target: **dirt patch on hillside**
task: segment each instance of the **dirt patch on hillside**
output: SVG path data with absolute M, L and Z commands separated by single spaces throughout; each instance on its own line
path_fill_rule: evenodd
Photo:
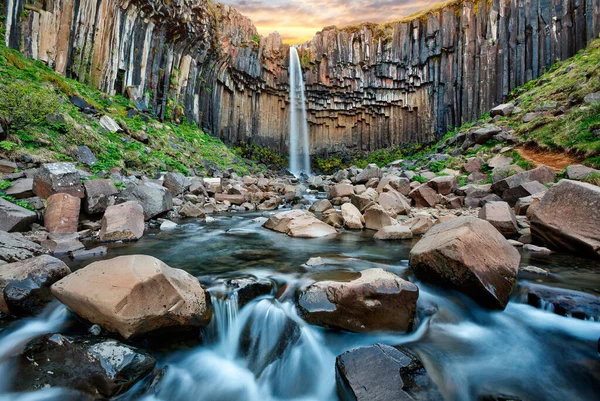
M 580 164 L 582 160 L 579 158 L 570 154 L 561 152 L 554 152 L 540 149 L 536 147 L 520 147 L 515 149 L 523 158 L 533 162 L 536 166 L 545 165 L 550 167 L 556 171 L 563 171 L 567 166 L 575 164 Z

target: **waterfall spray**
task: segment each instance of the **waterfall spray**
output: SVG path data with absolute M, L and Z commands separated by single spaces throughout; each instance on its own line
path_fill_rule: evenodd
M 290 47 L 290 90 L 289 94 L 290 100 L 289 148 L 289 166 L 290 172 L 297 175 L 301 173 L 310 174 L 310 160 L 307 117 L 304 87 L 302 72 L 299 56 L 296 48 Z

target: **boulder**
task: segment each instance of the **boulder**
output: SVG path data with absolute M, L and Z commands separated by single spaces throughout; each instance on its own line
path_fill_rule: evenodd
M 97 159 L 91 150 L 88 146 L 83 145 L 77 147 L 76 155 L 77 159 L 80 163 L 84 164 L 90 167 L 97 163 Z
M 600 317 L 600 297 L 582 292 L 566 289 L 557 288 L 531 283 L 525 283 L 523 290 L 526 295 L 526 300 L 528 304 L 539 308 L 550 309 L 556 314 L 564 316 L 569 316 L 580 319 L 593 319 L 597 321 Z
M 600 101 L 600 91 L 592 93 L 586 95 L 583 100 L 585 101 L 583 102 L 590 104 L 599 103 Z
M 435 224 L 431 218 L 427 216 L 418 215 L 411 219 L 405 221 L 405 224 L 415 236 L 423 235 L 429 231 Z
M 508 203 L 513 206 L 517 203 L 519 199 L 525 197 L 532 196 L 546 192 L 548 189 L 546 186 L 536 181 L 532 181 L 523 183 L 507 190 L 502 194 L 502 199 Z
M 37 315 L 53 297 L 50 291 L 50 286 L 59 280 L 71 273 L 66 264 L 60 260 L 48 255 L 42 255 L 18 262 L 3 265 L 0 271 L 0 311 L 8 315 L 21 316 Z
M 363 216 L 365 223 L 365 227 L 368 229 L 375 230 L 377 231 L 387 226 L 390 226 L 396 224 L 396 220 L 389 216 L 382 206 L 376 204 L 370 207 L 365 211 Z
M 356 184 L 363 184 L 367 183 L 370 179 L 377 179 L 381 178 L 381 171 L 379 167 L 375 164 L 370 164 L 365 168 L 355 177 L 354 182 Z
M 266 200 L 260 204 L 257 208 L 258 210 L 263 211 L 277 210 L 279 206 L 279 201 L 277 198 L 273 197 Z
M 143 255 L 130 255 L 92 263 L 57 282 L 51 288 L 53 294 L 64 304 L 85 320 L 94 323 L 111 332 L 116 332 L 125 338 L 133 337 L 163 329 L 189 328 L 206 326 L 211 318 L 210 298 L 200 285 L 197 279 L 185 271 L 172 268 L 154 257 Z
M 566 174 L 567 178 L 574 180 L 583 180 L 587 178 L 591 175 L 595 175 L 600 176 L 600 170 L 594 169 L 586 166 L 580 165 L 569 165 L 566 170 Z
M 118 194 L 118 190 L 112 180 L 106 179 L 96 179 L 98 180 L 85 181 L 84 186 L 86 196 L 84 200 L 84 211 L 89 214 L 95 214 L 104 213 L 108 207 L 115 204 L 116 195 Z
M 406 197 L 410 191 L 410 180 L 404 177 L 386 176 L 381 179 L 376 189 L 378 193 L 386 192 L 391 189 L 397 191 Z
M 79 234 L 75 232 L 76 233 L 50 233 L 46 240 L 41 241 L 41 245 L 47 249 L 51 251 L 52 254 L 64 254 L 84 249 L 85 247 L 79 240 Z
M 39 245 L 22 237 L 20 234 L 11 234 L 0 229 L 0 261 L 6 262 L 10 263 L 28 259 L 45 253 L 44 249 Z
M 425 208 L 429 207 L 433 207 L 442 200 L 436 191 L 426 184 L 422 184 L 417 187 L 410 192 L 409 195 L 415 202 L 416 207 Z
M 179 215 L 180 215 L 185 218 L 203 218 L 206 216 L 202 209 L 195 205 L 190 202 L 186 202 L 178 211 Z
M 100 118 L 99 122 L 100 126 L 110 132 L 114 133 L 121 132 L 122 128 L 110 117 L 106 115 L 105 115 Z
M 498 168 L 502 169 L 503 168 L 507 168 L 512 164 L 514 159 L 511 157 L 506 156 L 502 154 L 497 154 L 488 160 L 488 166 L 494 169 Z
M 312 213 L 302 210 L 293 210 L 276 214 L 270 217 L 268 221 L 263 224 L 263 227 L 278 232 L 284 233 L 292 237 L 311 238 L 318 238 L 337 234 L 337 231 L 332 227 L 316 218 Z
M 462 145 L 462 149 L 467 149 L 474 145 L 483 145 L 494 137 L 494 135 L 501 133 L 502 129 L 496 126 L 487 126 L 485 127 L 479 128 L 472 131 L 467 134 L 465 140 Z
M 0 230 L 9 232 L 22 231 L 27 231 L 33 223 L 37 221 L 38 218 L 36 213 L 17 205 L 2 198 L 0 198 Z
M 458 182 L 456 176 L 440 176 L 434 178 L 427 182 L 427 185 L 434 189 L 438 194 L 443 195 L 447 195 L 454 192 L 458 187 Z
M 516 106 L 512 103 L 507 103 L 505 104 L 501 104 L 495 107 L 490 111 L 490 115 L 491 117 L 500 116 L 506 117 L 511 116 Z
M 540 184 L 545 184 L 554 183 L 557 174 L 549 167 L 545 166 L 540 166 L 540 167 L 527 171 L 516 174 L 496 182 L 492 185 L 491 190 L 502 197 L 506 201 L 513 205 L 520 198 L 528 196 L 538 192 L 542 189 L 537 183 L 530 187 L 522 185 L 531 182 L 536 181 Z
M 8 174 L 12 173 L 18 168 L 17 164 L 9 160 L 5 159 L 0 159 L 0 174 Z
M 218 193 L 214 195 L 217 202 L 230 202 L 231 204 L 240 205 L 244 203 L 245 201 L 245 196 L 240 194 L 232 194 Z
M 505 309 L 517 278 L 520 256 L 519 252 L 487 221 L 467 216 L 457 218 L 435 226 L 417 243 L 410 253 L 409 263 L 418 279 L 454 288 L 466 294 L 485 307 L 496 309 Z
M 117 205 L 108 207 L 102 219 L 102 225 L 99 233 L 99 237 L 102 242 L 131 241 L 136 241 L 142 237 L 145 229 L 144 220 L 144 213 L 142 208 L 139 203 L 130 201 Z
M 80 209 L 81 203 L 81 199 L 65 193 L 57 193 L 48 198 L 44 215 L 44 225 L 49 232 L 54 233 L 73 233 L 77 232 L 78 228 Z
M 153 370 L 156 363 L 156 359 L 147 352 L 119 342 L 113 339 L 89 337 L 71 337 L 60 334 L 45 334 L 29 342 L 22 353 L 18 370 L 19 381 L 18 386 L 19 390 L 30 391 L 50 387 L 62 387 L 79 390 L 95 397 L 110 398 L 125 392 L 141 379 Z
M 169 190 L 174 197 L 183 193 L 185 189 L 190 187 L 191 183 L 189 179 L 185 177 L 182 173 L 176 172 L 168 172 L 164 177 L 163 186 Z
M 400 193 L 392 189 L 392 190 L 385 192 L 380 194 L 377 201 L 380 206 L 392 217 L 396 217 L 399 215 L 407 215 L 410 211 L 410 201 L 407 199 Z
M 380 268 L 375 268 L 356 273 L 353 279 L 341 282 L 335 281 L 322 281 L 314 283 L 304 290 L 299 297 L 298 304 L 302 317 L 311 324 L 357 332 L 389 331 L 406 332 L 411 328 L 414 318 L 419 290 L 416 285 Z
M 364 223 L 364 219 L 359 210 L 351 203 L 346 203 L 341 206 L 341 208 L 344 225 L 347 229 L 363 229 Z
M 536 206 L 530 206 L 531 218 L 531 229 L 533 238 L 542 241 L 554 249 L 559 249 L 580 254 L 583 253 L 600 258 L 600 187 L 591 184 L 564 179 L 548 190 Z
M 395 224 L 397 225 L 383 227 L 374 235 L 374 239 L 383 240 L 398 240 L 409 239 L 413 238 L 413 233 L 409 227 L 401 224 Z
M 336 228 L 341 229 L 344 227 L 345 222 L 343 217 L 334 209 L 330 209 L 324 212 L 323 213 L 323 222 L 331 226 Z
M 350 184 L 337 184 L 329 187 L 329 198 L 331 199 L 341 197 L 349 197 L 353 195 L 354 193 L 354 187 Z
M 226 281 L 226 285 L 234 291 L 237 295 L 238 307 L 241 308 L 253 300 L 259 297 L 271 294 L 274 287 L 273 282 L 267 279 L 260 279 L 253 277 L 247 277 L 245 278 L 239 278 L 228 280 Z
M 34 196 L 33 189 L 33 178 L 22 178 L 13 182 L 11 186 L 6 191 L 6 195 L 10 196 L 16 199 L 20 199 L 29 198 Z
M 518 227 L 516 217 L 514 212 L 507 202 L 487 202 L 479 212 L 478 217 L 489 222 L 503 235 L 508 238 L 512 237 L 518 234 Z
M 375 202 L 378 198 L 377 192 L 372 189 L 369 189 L 359 195 L 352 195 L 351 199 L 351 203 L 362 213 L 364 213 L 366 209 L 376 204 Z
M 467 160 L 467 161 L 463 166 L 462 168 L 464 172 L 471 173 L 480 172 L 481 167 L 482 167 L 484 162 L 482 158 L 478 157 L 474 157 Z
M 119 198 L 123 201 L 137 201 L 143 208 L 145 221 L 150 219 L 165 213 L 173 209 L 173 198 L 171 192 L 162 186 L 151 182 L 146 182 L 140 185 L 131 184 L 120 194 Z
M 341 401 L 400 401 L 423 400 L 437 401 L 443 399 L 433 382 L 416 356 L 403 347 L 392 347 L 382 344 L 376 344 L 371 346 L 358 348 L 347 351 L 336 358 L 336 380 L 338 392 Z
M 33 193 L 38 196 L 45 199 L 56 193 L 66 193 L 72 196 L 80 198 L 84 198 L 85 195 L 80 174 L 72 163 L 50 163 L 41 166 L 34 177 L 33 186 Z
M 327 199 L 320 199 L 322 200 L 317 200 L 313 203 L 309 209 L 310 212 L 317 213 L 321 213 L 325 211 L 333 208 L 333 206 L 329 200 Z

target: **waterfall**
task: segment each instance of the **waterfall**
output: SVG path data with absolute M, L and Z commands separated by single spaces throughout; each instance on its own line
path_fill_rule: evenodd
M 290 65 L 289 69 L 290 75 L 290 90 L 289 94 L 290 100 L 289 148 L 289 166 L 290 172 L 296 175 L 303 173 L 310 174 L 310 160 L 307 115 L 302 70 L 298 53 L 296 48 L 290 46 Z

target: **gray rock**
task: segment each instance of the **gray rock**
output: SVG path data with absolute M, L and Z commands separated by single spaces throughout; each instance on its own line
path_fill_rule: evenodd
M 173 197 L 170 191 L 162 186 L 151 182 L 146 182 L 139 185 L 133 184 L 129 184 L 125 190 L 119 195 L 119 199 L 125 201 L 135 201 L 141 204 L 144 211 L 145 220 L 149 220 L 173 209 Z
M 166 188 L 171 192 L 173 196 L 181 195 L 186 189 L 190 187 L 191 183 L 189 179 L 185 177 L 182 173 L 176 172 L 170 172 L 165 175 L 163 185 Z
M 38 217 L 36 213 L 8 201 L 4 199 L 0 198 L 0 230 L 11 232 L 20 231 L 27 231 L 31 225 L 33 223 L 37 221 Z
M 581 319 L 600 319 L 600 297 L 577 291 L 565 289 L 549 287 L 543 285 L 527 283 L 524 287 L 527 303 L 533 306 L 551 310 L 556 314 L 564 316 L 569 316 Z
M 43 165 L 38 170 L 36 175 L 34 176 L 33 189 L 34 194 L 45 199 L 56 193 L 65 193 L 80 198 L 84 198 L 84 189 L 81 181 L 81 177 L 78 171 L 72 163 L 52 163 Z
M 479 218 L 489 222 L 503 235 L 508 238 L 512 237 L 518 234 L 518 227 L 515 214 L 507 202 L 501 202 L 487 202 L 482 208 L 479 213 Z
M 29 198 L 34 196 L 33 189 L 33 178 L 22 178 L 13 182 L 11 187 L 6 190 L 6 195 L 13 197 L 16 199 L 20 199 Z
M 5 159 L 0 159 L 0 173 L 3 174 L 9 174 L 14 172 L 18 167 L 15 163 L 9 160 Z
M 93 153 L 88 146 L 82 145 L 84 146 L 78 146 L 77 149 L 77 159 L 79 162 L 88 166 L 93 166 L 96 162 L 97 164 L 97 159 Z
M 91 214 L 104 213 L 108 207 L 114 205 L 118 191 L 112 180 L 104 179 L 97 179 L 99 180 L 85 181 L 84 186 L 86 196 L 84 200 L 84 209 L 86 213 Z
M 371 179 L 376 178 L 378 179 L 381 178 L 381 171 L 379 167 L 375 164 L 370 164 L 358 174 L 354 180 L 354 184 L 364 184 Z
M 508 103 L 506 104 L 502 104 L 495 107 L 490 111 L 490 115 L 491 117 L 500 116 L 508 117 L 508 116 L 512 115 L 513 112 L 516 106 L 512 103 Z
M 587 178 L 592 174 L 600 176 L 600 170 L 594 169 L 586 166 L 580 165 L 571 165 L 567 167 L 566 172 L 567 178 L 574 180 L 583 180 Z
M 5 231 L 0 230 L 0 260 L 11 263 L 31 258 L 42 254 L 46 252 L 41 246 L 24 238 L 19 234 L 11 234 Z
M 597 92 L 588 94 L 584 98 L 584 102 L 590 104 L 596 103 L 600 102 L 600 91 Z

